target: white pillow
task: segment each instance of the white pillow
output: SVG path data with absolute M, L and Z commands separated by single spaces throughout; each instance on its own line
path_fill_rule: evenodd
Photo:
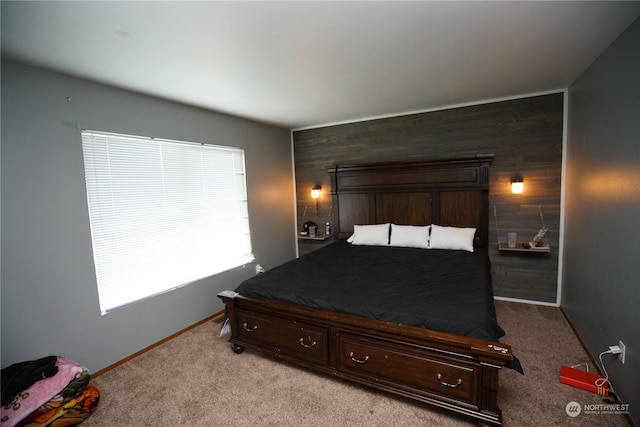
M 430 244 L 430 248 L 436 249 L 466 250 L 464 251 L 474 252 L 473 244 L 476 228 L 443 227 L 432 223 L 431 229 Z
M 390 246 L 407 247 L 422 248 L 429 249 L 429 232 L 430 226 L 419 226 L 403 225 L 391 224 L 391 229 Z
M 386 224 L 366 225 L 354 225 L 354 234 L 346 240 L 353 245 L 382 245 L 387 246 L 389 243 L 389 229 L 390 223 L 384 223 Z

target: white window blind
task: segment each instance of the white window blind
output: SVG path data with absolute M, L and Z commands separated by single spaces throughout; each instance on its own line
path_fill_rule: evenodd
M 251 262 L 253 258 L 250 238 L 243 149 L 89 131 L 82 131 L 82 137 L 87 193 L 96 273 L 101 310 L 103 314 L 122 306 L 184 285 L 196 280 Z

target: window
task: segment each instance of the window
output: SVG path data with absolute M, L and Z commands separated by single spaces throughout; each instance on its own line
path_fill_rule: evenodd
M 196 280 L 251 262 L 253 258 L 250 237 L 243 149 L 89 131 L 82 131 L 82 139 L 89 212 L 100 306 L 103 314 L 122 306 L 187 284 Z

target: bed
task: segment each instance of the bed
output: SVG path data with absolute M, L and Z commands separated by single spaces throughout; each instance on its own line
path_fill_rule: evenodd
M 488 252 L 488 176 L 492 155 L 478 155 L 468 158 L 332 167 L 328 169 L 332 190 L 335 242 L 245 281 L 233 291 L 224 291 L 218 295 L 224 301 L 232 348 L 238 354 L 248 347 L 302 366 L 472 417 L 482 425 L 502 425 L 502 415 L 497 403 L 498 371 L 506 366 L 523 372 L 509 345 L 498 341 L 504 333 L 497 322 L 491 287 L 491 273 Z

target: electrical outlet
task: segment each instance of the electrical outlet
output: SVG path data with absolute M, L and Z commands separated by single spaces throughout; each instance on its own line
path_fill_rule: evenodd
M 626 351 L 626 347 L 624 343 L 621 341 L 619 341 L 619 346 L 621 351 L 618 355 L 619 360 L 624 364 L 625 362 Z
M 261 274 L 265 272 L 265 270 L 260 264 L 256 264 L 256 274 Z

